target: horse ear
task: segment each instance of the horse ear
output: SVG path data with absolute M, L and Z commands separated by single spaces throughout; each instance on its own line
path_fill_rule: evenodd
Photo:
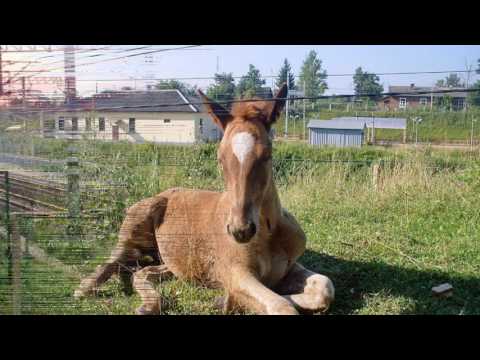
M 200 96 L 203 101 L 203 104 L 207 110 L 207 111 L 212 117 L 217 126 L 221 128 L 224 131 L 228 123 L 232 118 L 232 117 L 229 111 L 219 104 L 209 99 L 201 90 L 197 90 Z
M 274 100 L 269 102 L 269 107 L 267 119 L 267 129 L 276 121 L 284 107 L 286 102 L 285 98 L 287 97 L 288 92 L 288 88 L 285 82 L 278 91 L 274 98 Z

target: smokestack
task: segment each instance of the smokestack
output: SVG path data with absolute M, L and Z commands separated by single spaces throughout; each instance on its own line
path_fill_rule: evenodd
M 3 75 L 2 62 L 2 49 L 0 45 L 0 96 L 4 95 L 3 94 L 3 80 L 2 73 Z
M 66 45 L 64 49 L 64 61 L 65 83 L 65 98 L 67 105 L 75 98 L 76 94 L 76 89 L 75 66 L 75 45 Z

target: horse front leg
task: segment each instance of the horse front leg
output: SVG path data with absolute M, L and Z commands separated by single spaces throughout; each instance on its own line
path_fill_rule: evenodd
M 288 300 L 274 292 L 264 285 L 249 271 L 242 269 L 232 269 L 232 280 L 228 289 L 229 299 L 234 301 L 235 305 L 247 310 L 258 314 L 273 315 L 298 315 L 297 310 Z
M 166 265 L 160 265 L 156 266 L 148 266 L 136 272 L 133 276 L 133 286 L 139 295 L 142 301 L 142 305 L 136 309 L 136 314 L 141 315 L 158 315 L 161 311 L 161 299 L 159 294 L 155 287 L 156 284 L 163 280 L 167 280 L 173 277 L 173 274 Z
M 291 269 L 285 277 L 275 289 L 280 294 L 301 312 L 312 313 L 319 312 L 323 313 L 327 311 L 334 299 L 335 290 L 332 282 L 328 277 L 311 271 L 305 268 L 300 263 L 295 263 Z

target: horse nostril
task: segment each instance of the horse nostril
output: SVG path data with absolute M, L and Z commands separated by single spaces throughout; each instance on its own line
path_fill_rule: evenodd
M 256 232 L 256 226 L 254 222 L 251 222 L 249 228 L 250 235 L 253 236 Z
M 233 236 L 237 242 L 243 243 L 247 242 L 255 235 L 257 230 L 254 222 L 248 222 L 246 225 L 238 229 L 234 227 L 232 228 L 229 223 L 226 226 L 227 233 L 231 236 Z

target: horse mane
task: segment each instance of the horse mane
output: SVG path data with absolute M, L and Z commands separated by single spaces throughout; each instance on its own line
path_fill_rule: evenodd
M 232 107 L 231 114 L 235 117 L 242 118 L 247 121 L 252 120 L 258 120 L 264 123 L 268 118 L 270 114 L 270 106 L 269 102 L 262 100 L 258 98 L 251 99 L 257 101 L 241 102 L 234 103 Z

